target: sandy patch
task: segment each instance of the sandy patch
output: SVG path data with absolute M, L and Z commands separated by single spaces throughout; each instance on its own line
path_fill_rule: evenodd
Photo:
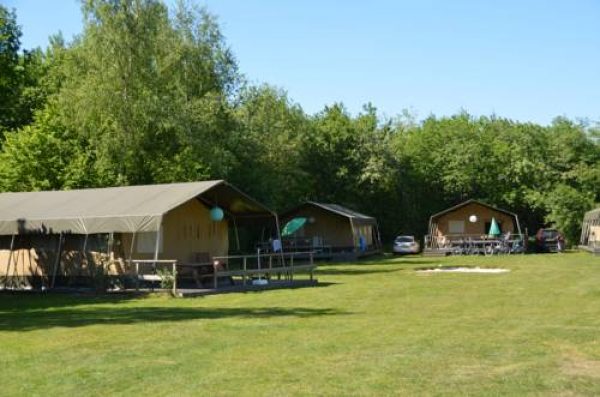
M 466 267 L 439 267 L 435 268 L 415 270 L 419 273 L 488 273 L 492 274 L 505 273 L 510 271 L 509 269 L 495 268 Z
M 600 361 L 596 360 L 591 360 L 583 358 L 570 358 L 569 360 L 564 362 L 561 367 L 563 373 L 573 376 L 583 376 L 595 378 L 600 378 Z

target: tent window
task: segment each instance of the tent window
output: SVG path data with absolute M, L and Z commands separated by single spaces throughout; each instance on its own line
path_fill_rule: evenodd
M 156 245 L 156 232 L 141 232 L 136 235 L 137 245 L 136 253 L 154 253 Z M 159 252 L 163 252 L 163 232 L 161 227 L 159 237 Z
M 464 221 L 450 220 L 448 224 L 448 233 L 451 234 L 464 234 L 465 230 L 465 223 Z

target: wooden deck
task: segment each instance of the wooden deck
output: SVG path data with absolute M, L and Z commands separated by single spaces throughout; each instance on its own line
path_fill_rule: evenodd
M 451 249 L 445 248 L 425 248 L 423 251 L 423 256 L 430 257 L 441 257 L 449 255 L 452 253 Z
M 150 284 L 160 282 L 165 275 L 157 273 L 157 265 L 169 271 L 172 284 L 172 294 L 180 297 L 180 290 L 200 291 L 196 294 L 222 293 L 232 288 L 237 291 L 257 287 L 263 288 L 273 283 L 281 288 L 292 285 L 296 274 L 307 274 L 309 284 L 314 282 L 313 272 L 316 267 L 314 260 L 314 251 L 305 252 L 254 254 L 222 256 L 215 257 L 207 263 L 179 263 L 175 260 L 164 259 L 160 260 L 130 260 L 135 270 L 136 289 L 140 290 L 140 281 Z M 195 282 L 196 288 L 187 288 L 179 285 L 181 273 L 181 269 L 188 269 L 191 277 Z M 266 285 L 255 286 L 252 280 L 257 279 L 269 280 Z M 142 267 L 149 268 L 149 273 L 143 272 Z M 223 280 L 228 281 L 231 285 L 223 285 Z M 210 288 L 205 288 L 208 281 Z

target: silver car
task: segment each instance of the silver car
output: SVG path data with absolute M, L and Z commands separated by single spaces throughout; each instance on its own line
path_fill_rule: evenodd
M 393 248 L 393 254 L 415 254 L 420 251 L 420 247 L 419 243 L 415 240 L 414 236 L 397 236 L 394 241 Z

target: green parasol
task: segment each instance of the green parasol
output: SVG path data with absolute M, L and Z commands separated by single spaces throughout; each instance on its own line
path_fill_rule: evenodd
M 287 222 L 283 228 L 281 234 L 283 236 L 287 236 L 291 235 L 303 227 L 307 220 L 307 218 L 303 217 L 296 217 Z
M 499 236 L 501 233 L 499 226 L 494 217 L 492 219 L 490 227 L 488 234 L 491 236 Z

